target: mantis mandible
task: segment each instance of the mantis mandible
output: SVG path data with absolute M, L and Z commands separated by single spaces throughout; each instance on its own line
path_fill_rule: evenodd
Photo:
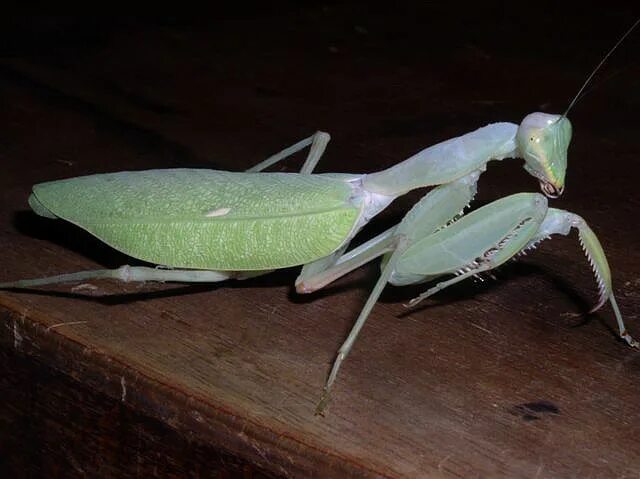
M 383 271 L 348 338 L 340 350 L 317 411 L 322 412 L 338 370 L 386 283 L 400 285 L 426 281 L 452 274 L 453 278 L 442 282 L 416 299 L 414 303 L 456 282 L 495 267 L 552 234 L 566 234 L 572 226 L 578 228 L 585 251 L 593 265 L 601 296 L 595 310 L 610 299 L 622 337 L 632 346 L 638 346 L 625 329 L 611 289 L 610 271 L 600 244 L 583 219 L 571 213 L 547 208 L 546 198 L 539 194 L 519 194 L 499 200 L 451 224 L 475 196 L 477 181 L 489 161 L 522 157 L 525 170 L 538 179 L 543 193 L 551 199 L 563 194 L 571 126 L 566 114 L 554 115 L 537 112 L 526 116 L 520 124 L 495 123 L 425 149 L 391 168 L 371 174 L 312 174 L 326 147 L 330 136 L 322 131 L 280 152 L 243 173 L 189 169 L 155 170 L 94 175 L 34 185 L 29 204 L 38 215 L 72 222 L 127 255 L 172 269 L 124 266 L 114 270 L 95 270 L 0 284 L 0 288 L 28 288 L 41 285 L 106 277 L 127 281 L 164 281 L 209 282 L 252 277 L 280 268 L 304 265 L 295 285 L 299 292 L 310 292 L 383 254 Z M 413 207 L 399 225 L 345 254 L 353 237 L 363 226 L 398 197 L 418 187 L 437 186 Z M 310 151 L 300 173 L 263 173 L 265 169 L 310 145 Z

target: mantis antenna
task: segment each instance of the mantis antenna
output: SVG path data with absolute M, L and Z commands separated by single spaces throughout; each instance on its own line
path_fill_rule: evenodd
M 598 64 L 587 78 L 571 102 L 566 110 L 560 118 L 564 118 L 575 104 L 586 87 L 590 82 L 594 76 L 611 55 L 625 39 L 635 28 L 640 22 L 640 17 L 635 22 L 619 39 L 616 43 L 607 53 Z

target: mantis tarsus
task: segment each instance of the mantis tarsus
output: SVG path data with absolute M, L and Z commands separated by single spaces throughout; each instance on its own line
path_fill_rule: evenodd
M 448 286 L 498 266 L 552 234 L 567 234 L 572 227 L 577 228 L 586 254 L 594 268 L 600 295 L 596 310 L 609 300 L 614 310 L 622 338 L 635 347 L 639 345 L 627 333 L 612 292 L 609 268 L 598 239 L 580 216 L 548 207 L 544 195 L 524 193 L 503 198 L 453 222 L 474 197 L 477 181 L 489 161 L 523 157 L 526 170 L 539 180 L 543 193 L 553 199 L 563 193 L 571 125 L 565 114 L 531 113 L 520 124 L 496 123 L 428 148 L 389 169 L 369 174 L 312 174 L 328 142 L 328 134 L 320 132 L 280 152 L 243 173 L 190 169 L 156 170 L 95 175 L 35 185 L 28 202 L 36 213 L 45 217 L 60 218 L 80 226 L 109 245 L 133 257 L 173 269 L 124 266 L 114 270 L 96 270 L 0 284 L 0 288 L 27 288 L 48 284 L 107 277 L 128 281 L 165 281 L 210 282 L 251 277 L 279 268 L 304 265 L 295 285 L 299 292 L 312 292 L 376 257 L 383 256 L 382 272 L 351 333 L 339 351 L 317 411 L 322 412 L 339 369 L 386 283 L 405 285 L 453 275 L 415 299 L 412 304 Z M 436 187 L 417 203 L 397 226 L 347 252 L 351 240 L 366 223 L 399 196 L 425 185 Z M 311 149 L 300 173 L 263 173 L 265 169 L 309 145 Z

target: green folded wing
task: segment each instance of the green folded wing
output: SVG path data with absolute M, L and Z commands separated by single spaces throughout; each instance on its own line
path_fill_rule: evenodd
M 244 173 L 191 169 L 168 169 L 93 175 L 35 185 L 29 202 L 35 212 L 43 216 L 62 218 L 81 227 L 116 249 L 133 257 L 156 264 L 180 268 L 227 270 L 265 270 L 304 264 L 329 254 L 338 248 L 352 232 L 360 214 L 361 204 L 352 198 L 352 188 L 345 182 L 323 176 L 279 173 Z

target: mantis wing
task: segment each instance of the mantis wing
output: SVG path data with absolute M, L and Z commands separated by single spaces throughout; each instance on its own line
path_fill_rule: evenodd
M 306 263 L 332 253 L 350 236 L 361 213 L 361 201 L 347 182 L 323 176 L 277 173 L 243 173 L 190 169 L 168 169 L 93 175 L 35 185 L 29 203 L 39 215 L 64 219 L 79 226 L 119 251 L 142 260 L 171 267 L 238 271 L 275 269 Z

